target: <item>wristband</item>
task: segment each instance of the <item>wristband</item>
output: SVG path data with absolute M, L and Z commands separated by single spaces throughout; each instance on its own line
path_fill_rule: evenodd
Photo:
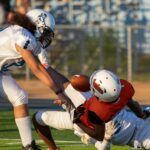
M 58 90 L 54 93 L 57 95 L 63 92 L 63 90 L 61 89 Z

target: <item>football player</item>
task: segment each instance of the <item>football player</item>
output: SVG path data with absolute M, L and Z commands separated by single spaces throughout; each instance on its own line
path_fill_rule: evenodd
M 90 144 L 95 144 L 95 148 L 96 146 L 98 150 L 110 150 L 111 146 L 111 144 L 116 145 L 123 146 L 127 145 L 134 148 L 134 150 L 141 149 L 149 150 L 150 148 L 150 125 L 149 127 L 150 121 L 150 110 L 148 106 L 145 110 L 144 108 L 144 110 L 147 115 L 148 116 L 144 119 L 142 119 L 138 117 L 132 112 L 125 108 L 118 113 L 112 120 L 107 123 L 106 124 L 105 136 L 104 137 L 103 142 L 97 141 L 90 137 L 88 135 L 81 131 L 77 130 L 75 131 L 76 135 L 80 136 L 83 143 L 87 144 L 92 143 Z
M 104 137 L 105 129 L 105 123 L 109 122 L 112 118 L 126 106 L 128 106 L 138 116 L 142 118 L 146 117 L 139 104 L 131 99 L 134 94 L 134 90 L 131 84 L 127 81 L 119 78 L 113 73 L 107 70 L 98 70 L 91 75 L 90 80 L 90 87 L 92 95 L 87 99 L 82 93 L 75 90 L 69 82 L 64 91 L 66 94 L 72 101 L 76 108 L 69 113 L 64 111 L 49 111 L 51 110 L 43 111 L 39 111 L 33 115 L 33 123 L 35 128 L 37 132 L 40 136 L 45 142 L 48 146 L 49 150 L 56 150 L 58 149 L 52 137 L 49 127 L 52 127 L 60 130 L 67 129 L 71 129 L 77 131 L 81 131 L 88 134 L 91 137 L 98 141 L 102 141 Z M 55 102 L 61 105 L 61 101 L 58 100 Z
M 1 41 L 0 42 L 0 96 L 9 100 L 13 107 L 15 120 L 18 128 L 22 143 L 23 150 L 39 150 L 32 138 L 31 127 L 27 104 L 28 104 L 28 96 L 26 92 L 19 86 L 10 74 L 11 70 L 22 67 L 26 63 L 32 71 L 34 75 L 57 94 L 59 98 L 69 104 L 69 98 L 63 93 L 63 89 L 59 87 L 59 85 L 54 81 L 60 81 L 57 77 L 53 76 L 54 69 L 50 67 L 48 62 L 46 49 L 51 43 L 54 37 L 54 33 L 55 21 L 53 16 L 49 13 L 40 9 L 33 9 L 25 15 L 14 12 L 13 13 L 9 21 L 9 26 L 0 32 Z M 66 79 L 58 73 L 59 78 Z M 57 72 L 54 73 L 57 74 Z

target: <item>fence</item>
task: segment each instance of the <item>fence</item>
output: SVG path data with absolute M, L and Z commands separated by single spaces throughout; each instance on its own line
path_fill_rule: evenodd
M 119 26 L 107 27 L 96 25 L 88 25 L 80 26 L 66 25 L 64 26 L 57 26 L 56 29 L 55 39 L 52 44 L 48 49 L 49 58 L 51 65 L 66 76 L 69 77 L 74 74 L 80 73 L 90 75 L 94 71 L 98 69 L 103 69 L 103 68 L 111 70 L 115 72 L 122 77 L 127 79 L 131 81 L 132 80 L 149 80 L 150 72 L 150 37 L 150 27 L 134 26 Z M 31 79 L 32 75 L 28 67 L 25 68 L 27 69 L 23 69 L 20 73 L 20 70 L 15 71 L 13 75 L 21 75 L 27 79 Z

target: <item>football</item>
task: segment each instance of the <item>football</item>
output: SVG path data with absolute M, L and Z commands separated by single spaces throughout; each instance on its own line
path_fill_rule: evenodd
M 73 87 L 75 89 L 81 92 L 86 92 L 90 90 L 90 88 L 89 77 L 85 75 L 81 74 L 77 75 L 73 75 L 70 79 L 71 84 Z

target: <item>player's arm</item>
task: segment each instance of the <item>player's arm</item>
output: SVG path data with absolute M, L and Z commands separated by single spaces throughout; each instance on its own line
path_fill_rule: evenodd
M 44 67 L 32 53 L 32 52 L 22 48 L 18 45 L 17 44 L 15 45 L 17 50 L 22 56 L 24 60 L 29 67 L 37 78 L 47 85 L 47 86 L 55 92 L 61 100 L 66 102 L 69 108 L 72 104 L 70 100 L 67 96 L 64 95 L 62 87 L 59 86 L 61 85 L 56 84 L 55 81 L 56 81 L 50 73 L 49 69 L 48 67 L 48 72 Z
M 17 50 L 22 56 L 24 60 L 29 67 L 37 78 L 39 79 L 54 91 L 57 92 L 58 89 L 52 79 L 49 75 L 45 69 L 42 65 L 36 58 L 31 51 L 21 48 L 20 46 L 16 44 L 16 46 L 15 44 Z
M 121 128 L 121 124 L 118 122 L 120 121 L 114 120 L 111 121 L 110 120 L 107 124 L 107 126 L 105 132 L 104 138 L 102 142 L 100 143 L 95 142 L 97 143 L 95 144 L 100 144 L 98 146 L 100 150 L 110 150 L 111 146 L 111 142 L 113 137 L 113 135 L 116 135 L 114 134 L 120 130 L 117 130 Z
M 39 61 L 46 70 L 49 76 L 50 76 L 57 87 L 59 87 L 59 89 L 56 93 L 59 98 L 64 104 L 64 101 L 66 106 L 67 106 L 67 110 L 70 110 L 72 107 L 73 106 L 74 108 L 73 104 L 69 98 L 67 94 L 67 96 L 63 93 L 65 93 L 64 90 L 68 85 L 70 82 L 67 78 L 51 67 L 49 63 L 48 55 L 46 51 L 47 50 L 41 49 L 41 51 L 38 55 L 38 57 L 37 55 Z M 65 101 L 64 100 L 65 98 Z
M 139 103 L 136 101 L 132 99 L 128 101 L 127 105 L 137 116 L 141 118 L 145 118 L 146 117 L 145 114 L 142 109 Z
M 70 82 L 67 78 L 58 72 L 50 66 L 46 69 L 48 73 L 55 81 L 55 82 L 58 86 L 62 87 L 63 90 L 65 86 L 66 85 L 70 83 Z
M 105 124 L 103 123 L 102 123 L 99 125 L 94 124 L 93 127 L 94 128 L 90 128 L 84 125 L 83 123 L 79 122 L 80 123 L 76 123 L 83 131 L 93 138 L 99 141 L 102 141 L 104 137 L 105 128 Z
M 90 128 L 86 126 L 81 122 L 79 122 L 81 121 L 77 119 L 75 123 L 86 133 L 93 138 L 99 141 L 102 141 L 104 137 L 105 129 L 105 123 L 98 118 L 96 114 L 90 111 L 88 113 L 89 120 L 91 121 L 93 128 Z

